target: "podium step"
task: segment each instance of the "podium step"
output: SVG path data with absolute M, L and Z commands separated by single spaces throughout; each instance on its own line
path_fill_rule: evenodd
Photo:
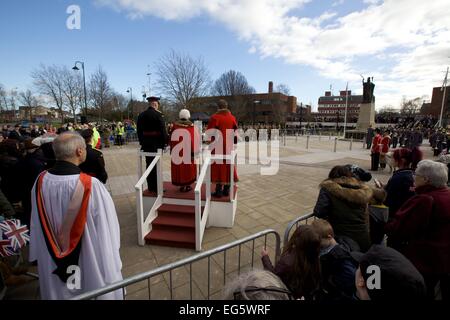
M 158 209 L 158 216 L 152 223 L 152 230 L 145 238 L 147 244 L 184 248 L 190 248 L 195 249 L 195 207 L 191 206 L 164 204 Z
M 145 238 L 147 244 L 173 247 L 182 248 L 186 248 L 195 249 L 195 228 L 191 231 L 169 230 L 152 230 Z

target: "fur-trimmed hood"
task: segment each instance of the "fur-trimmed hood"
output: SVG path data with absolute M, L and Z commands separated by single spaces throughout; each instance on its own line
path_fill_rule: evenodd
M 330 179 L 324 180 L 319 186 L 324 189 L 328 192 L 333 196 L 344 201 L 360 205 L 367 205 L 372 197 L 372 189 L 353 177 L 340 177 L 342 178 Z

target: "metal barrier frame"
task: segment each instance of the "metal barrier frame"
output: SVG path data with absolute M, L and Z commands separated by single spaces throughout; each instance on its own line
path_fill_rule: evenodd
M 307 225 L 308 223 L 308 219 L 312 219 L 313 220 L 317 219 L 313 212 L 312 212 L 305 215 L 299 217 L 290 222 L 286 228 L 284 234 L 283 243 L 283 247 L 284 245 L 285 247 L 289 240 L 291 232 L 299 227 L 297 226 L 300 225 L 304 220 Z
M 189 265 L 190 281 L 190 298 L 192 301 L 192 264 L 203 259 L 208 259 L 208 286 L 207 290 L 208 294 L 207 298 L 209 301 L 211 294 L 210 290 L 211 282 L 211 257 L 216 254 L 223 252 L 224 257 L 223 280 L 223 284 L 226 285 L 226 256 L 227 250 L 237 247 L 239 247 L 238 266 L 238 274 L 240 274 L 241 266 L 241 246 L 248 242 L 252 241 L 252 255 L 251 266 L 253 269 L 254 263 L 255 240 L 264 236 L 264 247 L 267 247 L 267 236 L 273 234 L 275 238 L 275 264 L 279 259 L 281 250 L 280 243 L 280 236 L 274 229 L 268 229 L 235 241 L 183 259 L 134 276 L 93 291 L 82 294 L 72 298 L 71 300 L 83 300 L 94 299 L 102 295 L 121 289 L 125 298 L 125 287 L 142 281 L 147 280 L 149 296 L 149 301 L 151 298 L 151 278 L 164 273 L 169 272 L 169 279 L 170 299 L 173 300 L 173 294 L 172 271 L 182 266 Z

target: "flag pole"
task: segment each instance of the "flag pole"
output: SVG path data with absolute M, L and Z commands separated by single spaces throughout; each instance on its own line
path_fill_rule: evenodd
M 439 121 L 439 127 L 442 127 L 442 121 L 444 106 L 444 104 L 446 96 L 447 78 L 448 77 L 449 67 L 447 67 L 447 71 L 445 77 L 441 90 L 441 91 L 443 90 L 442 104 L 441 109 Z
M 346 88 L 346 103 L 345 107 L 344 124 L 344 140 L 346 136 L 347 119 L 348 100 L 348 83 L 347 81 Z

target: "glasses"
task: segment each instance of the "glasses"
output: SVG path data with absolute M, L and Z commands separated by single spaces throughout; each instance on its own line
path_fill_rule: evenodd
M 294 298 L 292 294 L 289 290 L 281 288 L 275 287 L 253 287 L 249 286 L 251 287 L 246 287 L 244 291 L 237 291 L 233 293 L 234 299 L 235 300 L 247 300 L 242 295 L 243 292 L 247 293 L 263 291 L 266 292 L 274 292 L 278 293 L 285 294 L 287 295 L 289 300 L 294 300 Z

